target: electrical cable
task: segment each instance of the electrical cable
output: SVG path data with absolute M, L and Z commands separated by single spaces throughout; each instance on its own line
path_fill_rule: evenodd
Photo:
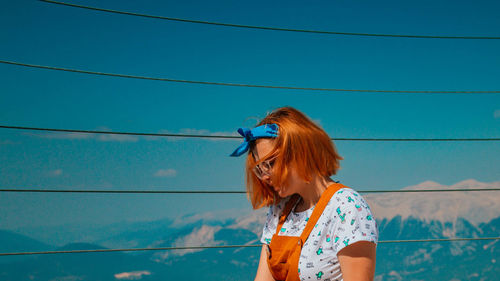
M 249 87 L 298 90 L 349 92 L 404 93 L 437 93 L 456 94 L 460 93 L 477 94 L 483 94 L 500 93 L 500 91 L 412 91 L 390 90 L 367 90 L 349 89 L 315 88 L 283 86 L 261 85 L 215 82 L 198 81 L 140 76 L 98 72 L 20 63 L 1 60 L 0 63 L 36 68 L 105 76 L 184 83 L 227 86 Z M 472 36 L 443 36 L 421 35 L 381 34 L 355 33 L 297 29 L 244 25 L 213 22 L 174 18 L 119 11 L 46 0 L 39 0 L 43 2 L 105 12 L 174 21 L 213 25 L 242 28 L 294 32 L 339 35 L 389 37 L 414 38 L 455 39 L 491 39 L 498 40 L 500 37 Z M 260 247 L 262 245 L 225 245 L 223 246 L 164 247 L 154 248 L 107 249 L 59 251 L 23 252 L 11 253 L 0 253 L 0 256 L 29 255 L 73 253 L 114 252 L 165 250 L 207 249 L 224 248 Z M 0 128 L 47 131 L 102 134 L 151 136 L 198 138 L 217 138 L 236 139 L 241 137 L 235 136 L 210 135 L 140 133 L 94 131 L 36 128 L 13 126 L 0 126 Z M 128 190 L 81 190 L 27 189 L 23 190 L 15 189 L 0 189 L 1 192 L 70 192 L 93 193 L 212 193 L 235 193 L 239 194 L 246 193 L 245 191 L 202 191 Z M 500 138 L 474 138 L 452 139 L 374 139 L 332 138 L 332 140 L 394 141 L 498 141 Z M 500 237 L 484 237 L 480 238 L 456 238 L 401 240 L 393 240 L 379 241 L 379 243 L 395 243 L 463 241 L 499 240 Z M 389 192 L 443 192 L 458 191 L 462 192 L 473 191 L 498 191 L 500 188 L 492 189 L 460 189 L 438 190 L 382 190 L 358 191 L 362 193 Z
M 2 188 L 0 192 L 31 193 L 92 193 L 115 194 L 246 194 L 246 191 L 216 190 L 117 190 L 81 189 L 14 189 Z M 410 190 L 357 190 L 358 193 L 366 194 L 367 193 L 417 193 L 424 192 L 422 193 L 431 192 L 469 192 L 500 191 L 500 188 L 474 188 L 470 189 L 432 189 Z
M 37 131 L 62 132 L 71 133 L 99 134 L 116 135 L 146 136 L 157 137 L 169 137 L 192 138 L 226 139 L 241 139 L 241 136 L 231 135 L 201 134 L 166 133 L 153 133 L 131 132 L 118 132 L 94 130 L 59 129 L 53 128 L 28 127 L 24 126 L 16 126 L 0 125 L 0 129 L 30 130 Z M 339 138 L 330 138 L 335 141 L 500 141 L 500 138 Z
M 430 39 L 460 39 L 491 40 L 498 40 L 500 37 L 492 36 L 449 36 L 427 35 L 416 35 L 394 34 L 381 34 L 365 33 L 343 32 L 316 30 L 297 29 L 274 27 L 259 26 L 214 22 L 207 21 L 186 19 L 170 17 L 150 15 L 116 10 L 93 7 L 49 0 L 39 0 L 46 3 L 61 5 L 83 9 L 125 15 L 148 18 L 172 21 L 209 25 L 239 28 L 263 30 L 308 33 L 328 35 L 360 36 L 377 37 L 409 38 Z
M 0 63 L 19 66 L 42 69 L 61 71 L 77 73 L 103 76 L 124 78 L 157 81 L 193 84 L 209 85 L 239 87 L 260 88 L 273 89 L 294 90 L 309 91 L 332 92 L 348 92 L 371 93 L 377 93 L 420 94 L 496 94 L 500 93 L 500 90 L 484 91 L 475 90 L 465 91 L 451 91 L 447 90 L 443 91 L 433 90 L 395 90 L 355 89 L 322 88 L 272 85 L 245 84 L 237 83 L 215 82 L 178 79 L 155 77 L 141 76 L 125 74 L 109 73 L 76 69 L 30 64 L 4 60 L 0 60 Z
M 26 252 L 22 252 L 0 253 L 0 256 L 9 256 L 30 255 L 53 254 L 81 253 L 109 252 L 116 252 L 139 251 L 147 251 L 170 250 L 181 250 L 204 249 L 238 248 L 253 247 L 262 247 L 262 245 L 223 245 L 219 246 L 198 246 L 176 247 L 168 247 L 146 248 L 113 249 L 103 249 L 81 250 L 53 251 Z M 427 242 L 443 242 L 466 241 L 496 240 L 500 240 L 500 237 L 482 237 L 480 238 L 454 238 L 432 239 L 399 240 L 378 241 L 378 243 L 404 243 Z

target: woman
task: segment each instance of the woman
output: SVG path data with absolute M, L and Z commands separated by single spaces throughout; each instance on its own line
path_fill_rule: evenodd
M 246 164 L 247 193 L 254 209 L 269 206 L 269 210 L 261 239 L 263 245 L 255 281 L 284 280 L 290 281 L 307 280 L 357 280 L 373 280 L 375 268 L 376 244 L 378 240 L 378 233 L 376 223 L 367 204 L 361 196 L 353 190 L 329 178 L 339 170 L 339 161 L 343 159 L 337 153 L 333 143 L 325 132 L 302 113 L 292 107 L 284 107 L 271 112 L 253 130 L 241 128 L 237 131 L 246 139 L 230 156 L 239 156 L 249 151 Z

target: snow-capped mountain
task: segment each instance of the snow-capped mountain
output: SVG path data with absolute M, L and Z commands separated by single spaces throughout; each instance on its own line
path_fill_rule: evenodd
M 473 179 L 469 179 L 449 186 L 444 185 L 431 181 L 426 181 L 416 185 L 403 188 L 401 190 L 434 190 L 443 189 L 447 190 L 456 189 L 467 189 L 472 190 L 467 192 L 415 192 L 393 193 L 370 193 L 362 194 L 369 204 L 375 217 L 381 220 L 386 219 L 390 220 L 395 217 L 399 216 L 404 220 L 410 217 L 417 218 L 424 221 L 456 222 L 458 218 L 462 218 L 475 225 L 482 223 L 488 222 L 492 219 L 500 216 L 500 191 L 472 191 L 475 189 L 485 189 L 500 188 L 500 181 L 489 183 L 480 182 Z M 258 210 L 249 212 L 234 218 L 236 223 L 229 227 L 246 229 L 251 231 L 260 236 L 267 212 L 266 207 Z
M 191 251 L 150 251 L 130 253 L 108 253 L 45 255 L 35 256 L 29 259 L 7 261 L 0 264 L 1 281 L 47 280 L 101 280 L 105 281 L 128 280 L 186 280 L 186 281 L 203 279 L 208 281 L 229 280 L 253 280 L 257 267 L 260 251 L 258 247 L 246 248 L 210 249 Z M 485 241 L 436 242 L 406 243 L 380 243 L 377 247 L 377 264 L 375 280 L 497 280 L 500 270 L 497 265 L 500 249 L 498 240 Z M 153 237 L 146 238 L 149 232 L 139 232 L 133 228 L 115 237 L 127 245 L 131 243 L 124 241 L 127 237 L 135 241 L 155 241 L 150 244 L 160 247 L 192 245 L 228 245 L 255 244 L 259 236 L 248 230 L 234 227 L 240 222 L 234 221 L 228 224 L 212 221 L 210 226 L 197 222 L 179 228 L 162 225 L 166 222 L 161 220 L 162 226 L 149 222 Z M 435 221 L 426 222 L 412 217 L 403 220 L 400 215 L 389 220 L 378 221 L 380 230 L 380 240 L 387 240 L 462 237 L 491 237 L 498 236 L 500 232 L 500 217 L 476 226 L 463 219 L 458 219 L 453 234 L 448 231 L 452 224 Z M 104 247 L 97 244 L 72 243 L 53 250 L 99 249 Z M 18 244 L 29 239 L 20 235 L 9 234 L 9 243 Z M 157 229 L 169 229 L 162 238 L 156 239 Z M 109 242 L 114 238 L 104 239 Z M 6 240 L 0 240 L 0 245 Z
M 383 219 L 390 219 L 399 215 L 404 219 L 411 217 L 418 218 L 428 222 L 432 220 L 444 222 L 454 222 L 459 218 L 463 218 L 476 225 L 483 222 L 487 222 L 494 218 L 500 216 L 500 191 L 473 191 L 475 189 L 483 189 L 500 188 L 500 182 L 484 183 L 471 179 L 448 186 L 431 181 L 427 181 L 414 186 L 409 186 L 402 189 L 405 190 L 413 190 L 460 189 L 467 189 L 472 191 L 463 192 L 426 192 L 384 193 L 364 194 L 363 196 L 368 202 L 376 218 Z
M 184 280 L 238 280 L 253 280 L 258 263 L 260 251 L 259 247 L 193 250 L 153 251 L 109 254 L 100 253 L 90 254 L 44 255 L 10 260 L 4 259 L 0 266 L 0 279 L 8 281 L 29 280 Z M 363 194 L 370 205 L 379 224 L 379 241 L 437 238 L 476 237 L 500 237 L 500 191 L 469 192 L 424 192 Z M 257 244 L 266 215 L 266 207 L 256 211 L 247 210 L 231 210 L 189 215 L 181 218 L 109 226 L 91 230 L 92 244 L 70 243 L 61 248 L 45 245 L 41 248 L 60 249 L 128 248 L 188 246 L 241 245 Z M 499 260 L 500 252 L 500 240 L 475 241 L 400 243 L 380 243 L 377 247 L 377 264 L 375 280 L 495 280 L 500 274 Z M 428 181 L 417 185 L 404 188 L 403 190 L 499 188 L 500 182 L 484 183 L 473 180 L 466 180 L 450 186 Z M 29 248 L 12 248 L 12 245 L 23 245 L 31 239 L 24 236 L 6 232 L 4 239 L 0 239 L 0 247 L 9 252 L 34 250 Z M 32 241 L 35 248 L 41 243 Z M 51 229 L 46 229 L 48 235 Z

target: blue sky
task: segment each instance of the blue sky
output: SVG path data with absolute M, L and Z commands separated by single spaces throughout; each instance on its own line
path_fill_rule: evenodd
M 335 88 L 405 90 L 500 90 L 500 40 L 450 40 L 337 36 L 241 29 L 164 21 L 91 11 L 34 1 L 9 1 L 0 12 L 0 59 L 26 63 L 107 72 L 180 79 L 240 83 Z M 500 136 L 500 95 L 349 93 L 335 93 L 197 85 L 96 76 L 36 69 L 0 64 L 0 125 L 144 132 L 233 133 L 240 126 L 252 126 L 270 110 L 285 105 L 294 106 L 314 119 L 333 137 L 376 138 L 484 138 Z M 243 188 L 243 159 L 226 157 L 240 142 L 233 140 L 199 140 L 94 136 L 7 130 L 0 129 L 0 186 L 9 188 L 212 189 L 239 190 Z M 324 1 L 202 1 L 71 1 L 91 6 L 165 16 L 242 24 L 367 33 L 488 36 L 500 36 L 499 1 Z M 339 141 L 335 143 L 345 160 L 336 179 L 358 190 L 397 189 L 429 180 L 449 185 L 471 177 L 484 182 L 499 181 L 500 142 L 355 142 Z M 55 225 L 63 223 L 99 224 L 127 220 L 146 220 L 221 209 L 250 208 L 243 195 L 153 195 L 40 194 L 4 193 L 0 195 L 0 227 L 10 229 L 32 225 Z

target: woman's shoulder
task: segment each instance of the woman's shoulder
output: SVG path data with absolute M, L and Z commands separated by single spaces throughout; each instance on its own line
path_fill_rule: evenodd
M 369 210 L 369 207 L 366 201 L 361 194 L 360 194 L 355 190 L 349 187 L 344 187 L 340 189 L 333 195 L 328 204 L 330 208 L 334 207 L 336 209 L 340 208 L 341 209 L 359 209 L 361 208 Z
M 350 187 L 343 185 L 333 194 L 332 198 L 336 197 L 339 198 L 348 198 L 350 197 L 354 199 L 359 198 L 363 199 L 361 195 L 354 189 Z
M 362 197 L 357 191 L 352 188 L 345 186 L 344 186 L 337 191 L 337 193 L 336 191 L 332 197 L 344 198 L 348 198 L 350 197 L 354 199 L 357 198 L 362 198 Z

